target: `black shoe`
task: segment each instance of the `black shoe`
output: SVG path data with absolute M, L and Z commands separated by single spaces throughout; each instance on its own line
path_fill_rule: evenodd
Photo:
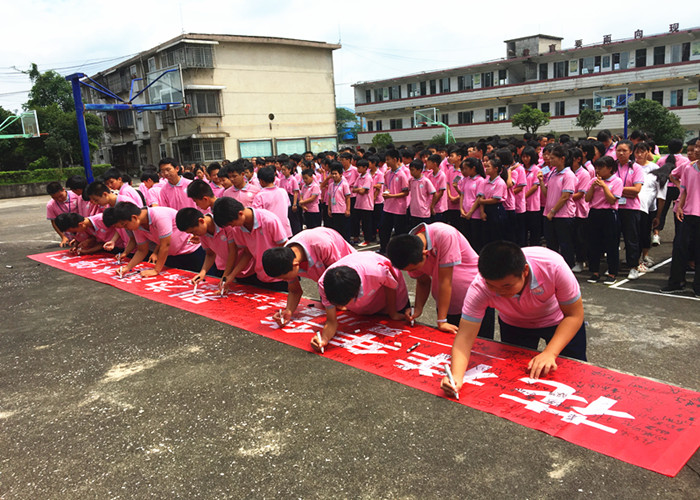
M 606 274 L 604 280 L 603 279 L 604 284 L 609 285 L 610 285 L 614 284 L 617 280 L 616 276 L 610 275 L 611 274 Z
M 684 291 L 684 286 L 674 285 L 667 285 L 659 290 L 660 293 L 669 294 L 680 293 Z
M 587 280 L 588 283 L 596 283 L 600 282 L 600 275 L 598 274 L 592 274 Z

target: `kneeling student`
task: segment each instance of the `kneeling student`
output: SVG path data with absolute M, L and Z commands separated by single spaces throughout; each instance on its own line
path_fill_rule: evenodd
M 386 314 L 393 320 L 405 319 L 404 311 L 409 307 L 408 293 L 402 273 L 391 265 L 388 259 L 377 253 L 356 252 L 341 259 L 327 269 L 319 280 L 319 290 L 322 303 L 326 309 L 326 321 L 320 336 L 315 336 L 311 341 L 312 347 L 320 352 L 335 335 L 338 327 L 337 308 L 341 307 L 360 315 Z
M 263 253 L 262 262 L 265 273 L 271 277 L 288 282 L 289 291 L 286 308 L 279 313 L 275 313 L 273 317 L 281 326 L 289 321 L 297 308 L 303 292 L 299 282 L 301 276 L 317 282 L 328 267 L 342 258 L 355 252 L 352 246 L 335 230 L 323 227 L 316 228 L 304 230 L 293 237 L 282 247 L 269 248 Z
M 539 378 L 540 374 L 546 375 L 557 368 L 556 359 L 559 354 L 586 361 L 586 337 L 583 305 L 578 281 L 562 256 L 551 250 L 540 247 L 528 247 L 521 249 L 514 243 L 503 241 L 496 241 L 485 246 L 480 255 L 478 266 L 479 271 L 468 291 L 464 303 L 460 325 L 452 347 L 452 363 L 451 370 L 455 383 L 453 387 L 446 376 L 441 383 L 442 389 L 451 396 L 461 389 L 464 374 L 468 366 L 471 350 L 487 306 L 499 311 L 499 322 L 502 341 L 535 350 L 541 337 L 547 342 L 545 349 L 530 360 L 527 367 L 531 378 Z

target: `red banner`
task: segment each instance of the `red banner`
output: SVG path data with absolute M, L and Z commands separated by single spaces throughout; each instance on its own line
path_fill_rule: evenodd
M 558 371 L 538 380 L 529 378 L 525 368 L 532 355 L 531 351 L 477 338 L 458 403 L 493 414 L 618 459 L 670 476 L 675 476 L 700 445 L 700 393 L 572 360 L 558 359 Z M 321 329 L 325 314 L 319 304 L 303 299 L 292 322 L 280 329 L 270 317 L 286 304 L 286 295 L 235 284 L 224 298 L 218 292 L 218 280 L 208 277 L 194 292 L 188 271 L 169 269 L 152 278 L 141 278 L 137 272 L 120 278 L 114 274 L 118 264 L 112 255 L 76 256 L 64 251 L 28 256 L 34 260 L 169 305 L 250 331 L 305 350 L 311 350 L 310 339 Z M 422 325 L 409 327 L 404 323 L 376 317 L 361 317 L 344 312 L 339 314 L 339 330 L 323 356 L 441 397 L 439 382 L 449 361 L 453 336 Z

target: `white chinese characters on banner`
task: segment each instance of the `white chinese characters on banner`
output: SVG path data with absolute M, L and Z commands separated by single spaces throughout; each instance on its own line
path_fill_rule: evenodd
M 362 335 L 338 333 L 330 342 L 330 344 L 343 348 L 354 354 L 362 355 L 369 354 L 387 354 L 386 349 L 395 351 L 399 348 L 376 341 L 376 336 L 371 334 L 362 334 Z

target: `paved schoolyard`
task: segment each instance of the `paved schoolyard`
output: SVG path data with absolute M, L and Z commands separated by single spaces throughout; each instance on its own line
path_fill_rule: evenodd
M 25 255 L 57 249 L 57 239 L 45 218 L 46 197 L 0 200 L 0 276 L 3 312 L 0 339 L 0 498 L 460 498 L 697 498 L 700 485 L 698 452 L 674 479 L 599 454 L 545 434 L 220 323 L 27 260 Z M 699 390 L 700 300 L 651 294 L 664 282 L 668 264 L 638 280 L 612 288 L 582 283 L 589 335 L 589 360 L 595 364 Z M 660 263 L 670 255 L 670 235 L 664 234 L 665 243 L 651 253 Z

